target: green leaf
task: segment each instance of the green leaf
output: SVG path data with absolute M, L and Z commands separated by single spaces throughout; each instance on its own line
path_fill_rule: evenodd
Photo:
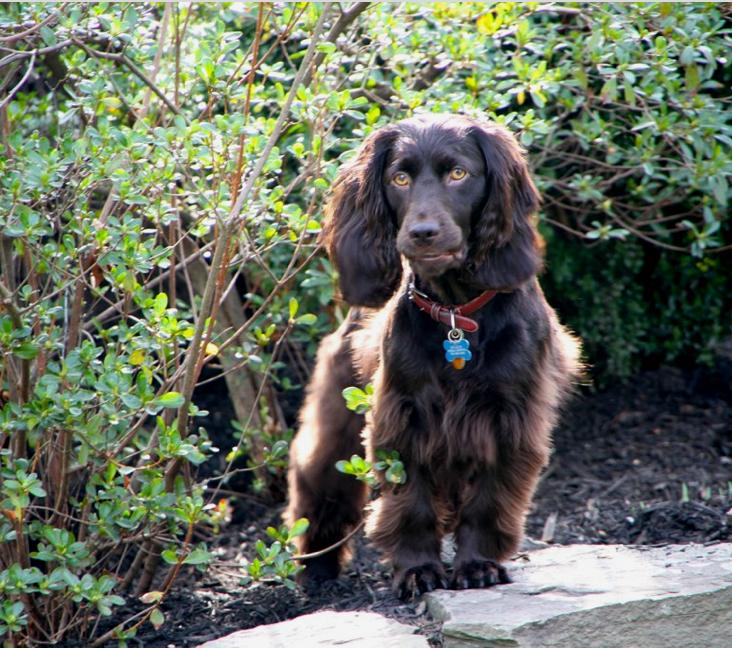
M 197 547 L 188 554 L 183 561 L 184 564 L 197 565 L 210 563 L 214 555 L 202 547 Z
M 180 407 L 184 404 L 185 400 L 182 394 L 178 392 L 169 392 L 155 399 L 154 403 L 166 408 L 176 408 Z
M 105 598 L 109 604 L 118 606 L 120 605 L 124 605 L 126 601 L 121 596 L 115 595 L 109 595 L 105 597 Z
M 345 474 L 354 474 L 353 469 L 349 461 L 344 460 L 340 460 L 336 462 L 335 466 L 338 471 Z
M 351 458 L 350 462 L 354 469 L 359 472 L 364 472 L 368 470 L 369 466 L 365 459 L 358 455 L 353 454 Z
M 300 316 L 295 320 L 297 324 L 310 325 L 314 325 L 317 321 L 317 316 L 311 313 L 307 313 Z
M 337 51 L 336 44 L 329 42 L 319 43 L 316 47 L 317 51 L 327 54 L 331 54 Z
M 176 551 L 172 549 L 167 549 L 162 552 L 161 555 L 164 561 L 169 564 L 176 564 L 178 561 L 178 556 Z
M 381 109 L 377 104 L 373 104 L 369 109 L 366 114 L 366 123 L 371 126 L 376 123 L 379 118 L 381 114 Z
M 624 98 L 627 103 L 632 106 L 636 106 L 636 97 L 635 92 L 631 83 L 626 77 L 623 82 Z
M 290 538 L 298 537 L 307 531 L 309 524 L 309 520 L 305 518 L 298 518 L 290 529 L 289 534 Z
M 695 52 L 694 48 L 687 44 L 679 58 L 679 63 L 683 66 L 687 66 L 691 65 L 694 61 L 695 57 Z
M 617 78 L 613 76 L 605 82 L 601 90 L 600 95 L 603 102 L 608 102 L 617 100 Z
M 131 353 L 128 361 L 130 365 L 135 366 L 139 366 L 143 364 L 145 360 L 146 354 L 144 350 L 138 348 Z
M 156 630 L 163 626 L 165 622 L 165 618 L 163 613 L 160 609 L 156 607 L 150 615 L 149 620 Z
M 143 593 L 139 598 L 141 602 L 149 605 L 155 603 L 159 602 L 163 598 L 164 594 L 162 591 L 156 590 Z
M 722 175 L 717 175 L 710 180 L 710 182 L 715 200 L 722 206 L 726 206 L 727 202 L 728 186 L 726 178 Z
M 538 89 L 530 89 L 530 95 L 534 104 L 539 108 L 543 108 L 546 103 L 546 98 L 542 91 Z
M 13 347 L 12 350 L 13 355 L 25 360 L 32 360 L 37 356 L 40 350 L 39 346 L 31 342 L 24 342 Z
M 55 32 L 47 26 L 45 25 L 40 28 L 39 32 L 44 43 L 49 46 L 54 46 L 57 42 L 57 40 Z
M 47 493 L 46 492 L 41 485 L 39 481 L 34 483 L 28 488 L 29 493 L 37 497 L 41 498 L 46 497 Z
M 698 66 L 694 64 L 690 64 L 692 65 L 687 66 L 685 72 L 685 84 L 687 88 L 690 92 L 697 90 L 700 84 L 700 78 Z
M 162 315 L 165 311 L 167 307 L 168 303 L 168 295 L 165 293 L 160 293 L 155 297 L 154 304 L 154 310 L 158 315 Z
M 385 472 L 385 479 L 391 483 L 398 484 L 402 484 L 406 482 L 406 474 L 404 470 L 403 464 L 399 461 L 394 461 Z
M 588 79 L 587 74 L 583 68 L 579 67 L 574 70 L 574 75 L 578 82 L 581 89 L 587 92 L 588 86 Z
M 370 393 L 368 385 L 365 391 L 353 386 L 344 389 L 342 392 L 343 397 L 345 400 L 347 408 L 359 414 L 363 414 L 370 409 L 372 402 L 372 390 Z
M 284 457 L 287 453 L 289 449 L 289 445 L 287 441 L 280 439 L 275 442 L 272 446 L 268 454 L 268 460 L 275 460 Z
M 140 398 L 133 394 L 122 394 L 121 399 L 124 405 L 130 409 L 137 409 L 141 407 L 142 403 Z

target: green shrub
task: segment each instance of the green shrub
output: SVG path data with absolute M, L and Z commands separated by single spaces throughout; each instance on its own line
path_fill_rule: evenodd
M 418 110 L 467 112 L 506 123 L 527 147 L 545 202 L 541 218 L 550 245 L 545 286 L 560 311 L 585 339 L 590 362 L 601 377 L 628 376 L 643 362 L 706 358 L 730 315 L 729 217 L 731 44 L 729 11 L 723 6 L 674 4 L 566 5 L 455 3 L 339 6 L 307 4 L 160 5 L 3 4 L 0 13 L 2 88 L 0 113 L 0 636 L 17 644 L 74 637 L 92 644 L 132 635 L 143 622 L 165 623 L 161 605 L 182 568 L 203 568 L 212 557 L 192 534 L 201 523 L 217 530 L 226 516 L 217 491 L 237 471 L 232 462 L 245 452 L 263 490 L 282 484 L 285 445 L 292 433 L 281 403 L 304 380 L 318 339 L 344 316 L 345 306 L 334 301 L 334 272 L 317 247 L 321 208 L 338 167 L 372 129 Z M 207 414 L 195 404 L 194 389 L 206 364 L 221 369 L 236 411 L 241 439 L 222 449 L 221 475 L 199 482 L 195 468 L 216 452 L 206 432 Z M 273 546 L 258 545 L 252 576 L 289 580 L 293 574 L 291 541 L 299 529 L 272 531 Z M 147 605 L 145 612 L 104 633 L 89 619 L 110 613 L 132 587 Z
M 556 6 L 512 3 L 445 3 L 427 6 L 407 5 L 370 24 L 369 34 L 379 65 L 365 82 L 375 96 L 389 97 L 379 123 L 413 110 L 450 111 L 486 114 L 514 129 L 527 148 L 544 201 L 540 219 L 548 238 L 548 272 L 543 279 L 555 307 L 585 341 L 588 361 L 600 382 L 626 377 L 648 362 L 709 361 L 711 348 L 728 330 L 732 313 L 730 187 L 732 172 L 732 112 L 729 93 L 732 86 L 732 23 L 728 9 L 716 4 L 564 4 Z
M 629 377 L 644 366 L 661 363 L 711 363 L 716 343 L 729 333 L 730 300 L 728 287 L 732 277 L 719 258 L 697 259 L 648 247 L 637 240 L 604 242 L 594 247 L 580 245 L 547 229 L 548 269 L 542 280 L 549 302 L 560 306 L 562 317 L 581 333 L 592 373 L 601 385 L 613 379 Z
M 164 624 L 161 606 L 181 568 L 204 568 L 213 556 L 192 534 L 198 525 L 220 526 L 227 507 L 216 505 L 218 486 L 236 472 L 231 464 L 245 445 L 263 474 L 282 473 L 288 431 L 281 428 L 270 380 L 290 334 L 308 339 L 319 319 L 289 293 L 304 277 L 299 271 L 314 253 L 318 224 L 314 216 L 335 166 L 322 160 L 334 121 L 355 102 L 345 90 L 331 103 L 332 87 L 315 82 L 287 91 L 302 62 L 300 79 L 316 56 L 325 16 L 315 6 L 279 7 L 275 15 L 263 6 L 197 8 L 93 5 L 8 6 L 3 29 L 17 49 L 3 60 L 14 84 L 10 102 L 2 101 L 2 160 L 0 164 L 0 351 L 3 361 L 0 370 L 0 599 L 0 633 L 14 643 L 74 638 L 92 645 L 133 636 L 141 623 Z M 246 380 L 250 390 L 237 393 L 243 436 L 237 447 L 227 449 L 223 473 L 203 482 L 196 479 L 196 467 L 216 452 L 205 431 L 206 415 L 192 400 L 202 367 L 220 362 L 228 379 Z M 276 536 L 281 551 L 271 547 L 252 565 L 253 575 L 289 580 L 296 571 L 289 538 L 303 528 Z M 119 626 L 103 632 L 89 618 L 109 615 L 131 586 L 148 607 Z M 271 56 L 286 40 L 296 62 L 287 67 Z M 238 73 L 254 57 L 261 80 Z M 244 300 L 239 296 L 237 280 L 246 284 Z M 40 83 L 23 85 L 32 73 Z

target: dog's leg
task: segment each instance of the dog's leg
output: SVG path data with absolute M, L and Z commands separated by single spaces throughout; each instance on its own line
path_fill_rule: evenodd
M 378 450 L 398 451 L 406 473 L 406 483 L 399 485 L 388 483 L 384 473 L 377 473 L 381 488 L 381 495 L 372 505 L 367 521 L 366 533 L 393 568 L 393 589 L 400 598 L 407 600 L 437 588 L 447 587 L 447 581 L 440 557 L 440 545 L 446 514 L 444 498 L 435 484 L 428 466 L 432 454 L 427 448 L 429 422 L 424 413 L 425 406 L 416 404 L 432 403 L 437 395 L 418 391 L 424 386 L 413 381 L 411 397 L 404 394 L 406 382 L 399 370 L 400 362 L 393 366 L 381 365 L 374 376 L 374 405 L 370 415 L 367 430 L 368 457 L 372 461 L 378 460 Z M 387 348 L 383 355 L 389 362 L 400 356 L 392 348 Z
M 502 453 L 495 465 L 481 469 L 473 481 L 461 507 L 455 536 L 457 549 L 453 565 L 452 587 L 458 589 L 489 587 L 496 584 L 511 582 L 505 569 L 499 562 L 511 557 L 518 548 L 523 534 L 525 518 L 546 454 L 527 449 L 516 449 Z
M 405 601 L 428 591 L 447 586 L 446 576 L 440 559 L 440 528 L 438 512 L 435 508 L 436 501 L 427 477 L 407 466 L 407 482 L 402 486 L 385 485 L 383 495 L 374 503 L 367 527 L 367 534 L 376 546 L 380 548 L 393 567 L 393 585 L 395 593 Z
M 297 518 L 306 517 L 310 522 L 307 532 L 296 541 L 300 553 L 312 553 L 330 546 L 342 539 L 360 523 L 367 496 L 366 486 L 351 476 L 339 473 L 334 466 L 338 460 L 349 459 L 354 454 L 364 454 L 361 433 L 364 424 L 363 417 L 347 409 L 341 393 L 344 388 L 357 384 L 347 336 L 346 324 L 340 330 L 323 340 L 319 350 L 316 366 L 300 416 L 300 427 L 291 447 L 289 476 L 289 503 L 284 518 L 291 525 Z M 301 581 L 319 582 L 337 577 L 341 566 L 350 557 L 347 543 L 318 557 L 306 560 Z

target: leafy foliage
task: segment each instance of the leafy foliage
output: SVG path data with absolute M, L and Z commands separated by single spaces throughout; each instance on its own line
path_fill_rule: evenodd
M 343 390 L 342 394 L 347 408 L 359 414 L 363 414 L 369 410 L 372 406 L 373 394 L 373 384 L 367 384 L 364 390 L 352 386 Z
M 584 338 L 599 377 L 628 376 L 641 362 L 708 358 L 730 315 L 730 101 L 732 44 L 729 8 L 723 5 L 453 3 L 337 6 L 304 3 L 207 5 L 27 4 L 1 7 L 0 171 L 0 635 L 16 643 L 74 637 L 91 645 L 133 636 L 142 623 L 164 624 L 161 605 L 181 570 L 206 567 L 212 556 L 192 535 L 201 524 L 218 530 L 227 516 L 217 491 L 239 470 L 254 470 L 262 490 L 281 485 L 292 421 L 282 406 L 306 379 L 315 344 L 346 312 L 335 296 L 334 270 L 317 248 L 322 204 L 340 165 L 372 129 L 417 111 L 456 111 L 485 116 L 510 126 L 528 149 L 545 202 L 540 221 L 549 242 L 546 287 L 553 302 Z M 195 388 L 206 365 L 222 371 L 237 412 L 240 439 L 222 452 L 220 476 L 197 482 L 195 469 L 217 452 L 207 433 L 208 413 L 196 406 Z M 249 565 L 249 576 L 290 580 L 296 569 L 289 545 L 301 528 L 277 531 Z M 109 614 L 131 587 L 147 606 L 144 614 L 101 634 L 88 617 Z M 361 412 L 369 406 L 369 393 L 353 391 L 345 397 Z M 399 481 L 398 457 L 376 458 Z M 371 467 L 350 459 L 354 474 L 367 475 Z M 248 467 L 233 468 L 240 455 L 248 456 Z
M 245 582 L 253 580 L 269 580 L 283 584 L 292 590 L 296 586 L 293 577 L 303 569 L 299 564 L 293 561 L 293 557 L 296 555 L 295 538 L 305 533 L 309 525 L 308 520 L 300 517 L 289 530 L 285 525 L 279 528 L 268 527 L 266 533 L 273 541 L 268 547 L 263 540 L 258 540 L 255 544 L 256 557 L 247 565 Z
M 512 3 L 485 5 L 444 3 L 429 7 L 410 5 L 383 18 L 385 28 L 374 37 L 379 69 L 368 78 L 374 95 L 388 97 L 388 107 L 381 105 L 379 124 L 405 110 L 456 111 L 486 115 L 513 128 L 528 151 L 544 201 L 540 224 L 548 239 L 548 271 L 543 279 L 551 302 L 584 339 L 589 362 L 598 381 L 628 376 L 644 362 L 709 361 L 712 346 L 729 330 L 723 324 L 732 314 L 729 286 L 732 275 L 729 214 L 732 131 L 730 101 L 732 44 L 730 10 L 716 5 L 624 4 L 546 6 Z M 420 47 L 423 65 L 414 65 L 411 52 Z
M 317 320 L 282 290 L 314 250 L 314 207 L 287 198 L 313 176 L 309 172 L 288 188 L 276 180 L 291 156 L 278 146 L 285 120 L 276 121 L 285 83 L 297 70 L 254 56 L 267 83 L 236 75 L 252 53 L 290 39 L 293 53 L 303 53 L 324 24 L 317 7 L 290 6 L 265 20 L 264 8 L 253 6 L 220 15 L 218 8 L 70 5 L 62 7 L 20 6 L 8 8 L 14 20 L 5 24 L 18 48 L 9 57 L 9 80 L 21 80 L 5 108 L 0 208 L 2 281 L 0 442 L 3 480 L 0 496 L 2 552 L 3 628 L 16 641 L 41 637 L 59 639 L 68 634 L 98 642 L 131 636 L 142 622 L 165 623 L 160 606 L 180 569 L 205 567 L 213 558 L 204 544 L 193 544 L 193 530 L 200 525 L 218 526 L 220 509 L 213 501 L 218 489 L 193 480 L 193 469 L 217 451 L 201 426 L 208 414 L 193 403 L 193 389 L 203 366 L 228 354 L 229 370 L 249 371 L 261 392 L 275 366 L 275 353 L 292 330 L 308 330 Z M 90 612 L 107 615 L 125 600 L 118 594 L 133 586 L 150 604 L 142 618 L 92 638 L 97 626 L 86 622 Z M 215 327 L 216 317 L 240 274 L 251 287 L 245 306 L 250 313 L 239 331 Z M 249 424 L 267 427 L 267 400 L 251 399 Z M 271 450 L 262 446 L 262 463 L 273 465 L 283 457 L 282 441 L 274 438 Z M 150 590 L 159 564 L 169 567 L 158 590 Z M 309 145 L 305 161 L 315 170 L 320 155 Z M 24 86 L 26 68 L 39 83 Z M 35 49 L 46 47 L 46 58 L 36 61 Z M 298 136 L 319 136 L 320 125 Z M 218 483 L 231 474 L 232 457 Z M 194 274 L 196 263 L 203 271 L 202 282 Z
M 376 487 L 380 484 L 376 473 L 383 473 L 385 481 L 396 485 L 404 484 L 407 479 L 406 471 L 397 451 L 389 451 L 381 449 L 376 452 L 377 460 L 373 463 L 358 455 L 354 455 L 348 460 L 339 460 L 335 467 L 339 472 L 350 475 L 372 487 Z
M 339 472 L 350 475 L 374 488 L 378 487 L 379 483 L 377 473 L 383 473 L 383 477 L 386 482 L 397 485 L 404 484 L 408 477 L 398 452 L 394 450 L 377 449 L 375 462 L 371 462 L 358 455 L 354 455 L 348 460 L 339 460 L 335 466 Z M 342 393 L 347 408 L 359 414 L 365 414 L 373 405 L 374 386 L 370 383 L 365 386 L 364 390 L 353 386 L 344 389 Z

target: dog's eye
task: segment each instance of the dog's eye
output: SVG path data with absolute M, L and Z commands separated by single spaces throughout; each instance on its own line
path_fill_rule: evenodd
M 467 175 L 467 171 L 460 167 L 454 167 L 450 172 L 449 176 L 451 180 L 458 181 L 464 179 Z
M 410 181 L 408 174 L 401 172 L 397 172 L 392 176 L 392 181 L 396 186 L 404 187 L 408 185 Z

